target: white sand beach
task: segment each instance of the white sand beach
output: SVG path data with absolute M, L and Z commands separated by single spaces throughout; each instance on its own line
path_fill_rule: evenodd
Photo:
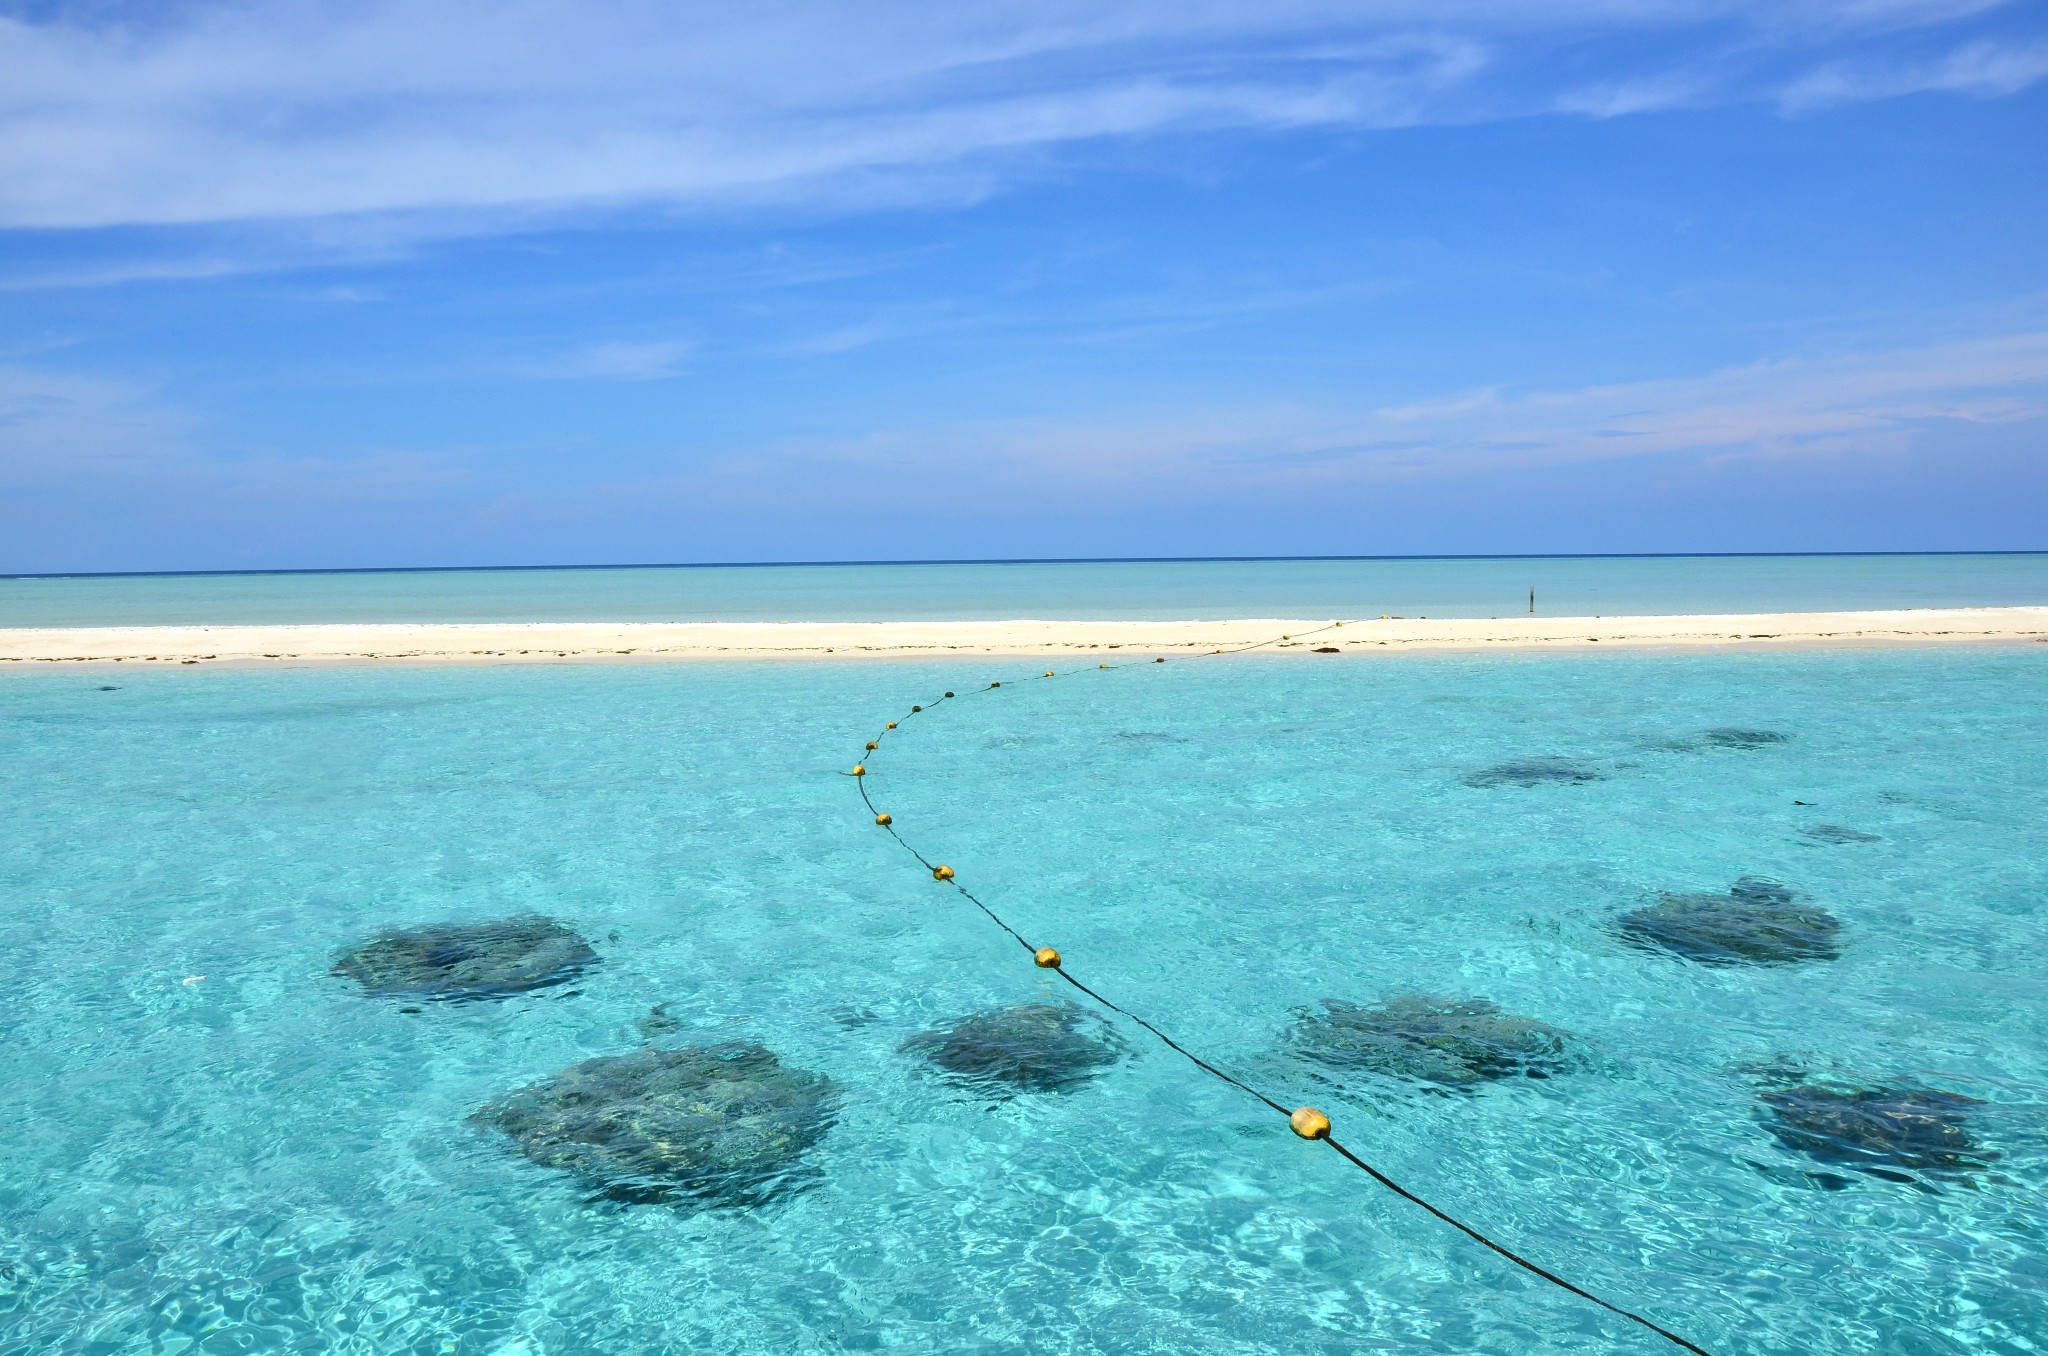
M 53 663 L 194 664 L 642 662 L 712 660 L 900 658 L 975 655 L 1061 658 L 1200 654 L 1272 641 L 1270 652 L 1362 654 L 1438 651 L 1940 645 L 2048 640 L 2048 606 L 1843 612 L 1490 619 L 1245 619 L 1218 621 L 982 621 L 618 623 L 353 624 L 0 629 L 0 667 Z

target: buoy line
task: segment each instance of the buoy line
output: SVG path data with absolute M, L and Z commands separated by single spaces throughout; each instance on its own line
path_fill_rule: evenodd
M 863 757 L 849 773 L 876 825 L 889 834 L 940 884 L 949 885 L 1033 956 L 1034 965 L 1049 970 L 1098 1005 L 1131 1021 L 1201 1070 L 1252 1097 L 1285 1118 L 1296 1136 L 1325 1144 L 1380 1185 L 1535 1276 L 1638 1325 L 1695 1356 L 1712 1356 L 1705 1349 L 1642 1315 L 1608 1301 L 1532 1261 L 1409 1190 L 1332 1136 L 1330 1118 L 1319 1109 L 1306 1105 L 1291 1109 L 1256 1087 L 1195 1054 L 1145 1018 L 1129 1010 L 1074 977 L 1055 948 L 1035 945 L 958 880 L 953 866 L 929 859 L 902 834 L 890 813 L 880 810 L 868 793 L 866 760 L 880 751 L 882 739 L 905 720 L 959 697 L 950 689 L 929 705 L 917 704 L 866 743 Z M 1328 625 L 1243 645 L 1214 650 L 1196 658 L 1241 653 L 1344 627 L 1343 620 Z M 967 695 L 1000 690 L 1005 684 L 993 681 Z M 1095 666 L 1101 672 L 1133 666 L 1129 663 L 1104 663 Z M 1022 682 L 1041 681 L 1062 676 L 1053 669 Z M 1155 656 L 1151 663 L 1166 664 L 1167 656 Z

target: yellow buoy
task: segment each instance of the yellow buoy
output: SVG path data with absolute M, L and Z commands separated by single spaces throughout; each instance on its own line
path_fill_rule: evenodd
M 999 681 L 992 681 L 989 685 L 991 689 L 998 688 L 1002 685 Z
M 1167 662 L 1163 656 L 1155 658 L 1155 663 L 1162 663 Z
M 897 728 L 897 723 L 892 721 L 893 722 L 888 722 L 886 728 L 892 730 Z
M 1105 663 L 1099 663 L 1097 668 L 1106 670 L 1110 667 Z
M 1289 1118 L 1290 1127 L 1301 1138 L 1313 1140 L 1327 1138 L 1331 1128 L 1330 1121 L 1324 1113 L 1314 1107 L 1304 1106 L 1294 1111 Z
M 866 749 L 869 751 L 873 751 L 878 749 L 878 742 L 870 741 L 866 745 Z
M 875 821 L 878 826 L 889 826 L 892 822 L 892 816 L 887 813 L 878 813 L 875 818 Z
M 955 874 L 953 869 L 949 865 L 941 864 L 933 868 L 933 875 L 935 880 L 944 881 L 953 879 Z
M 1041 947 L 1034 952 L 1034 963 L 1041 968 L 1059 968 L 1061 961 L 1060 953 L 1052 947 Z
M 1046 677 L 1051 677 L 1055 676 L 1054 671 L 1047 671 L 1044 675 Z
M 912 708 L 912 713 L 918 713 L 922 711 L 922 707 L 919 705 L 914 705 Z
M 946 698 L 952 698 L 955 694 L 951 691 L 947 691 L 942 695 Z
M 851 775 L 858 777 L 864 776 L 865 772 L 864 764 L 856 764 L 852 769 Z

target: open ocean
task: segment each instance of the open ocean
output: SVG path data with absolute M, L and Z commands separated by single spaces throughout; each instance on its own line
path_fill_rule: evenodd
M 1715 613 L 2048 604 L 2048 553 L 1954 555 L 1659 556 L 1031 562 L 970 564 L 719 566 L 108 576 L 0 576 L 0 627 L 335 622 L 1053 619 L 1426 616 L 1491 617 L 1524 614 L 1533 588 L 1538 612 L 1551 616 Z
M 1028 661 L 34 672 L 0 674 L 0 955 L 0 1353 L 835 1353 L 1654 1352 L 1672 1347 L 1470 1243 L 1127 1024 L 1084 1028 L 1102 1056 L 1061 1088 L 997 1095 L 937 1068 L 921 1034 L 1005 1004 L 1061 1002 L 1069 990 L 875 827 L 846 771 L 876 736 L 867 788 L 904 834 L 1090 984 L 1286 1102 L 1321 1105 L 1351 1149 L 1512 1248 L 1717 1353 L 2038 1354 L 2048 1335 L 2048 645 L 1848 652 L 1203 659 L 1036 677 Z M 224 620 L 527 616 L 767 615 L 820 616 L 831 578 L 864 580 L 829 616 L 1126 614 L 1097 567 L 761 569 L 736 603 L 695 570 L 5 581 L 6 622 Z M 838 1111 L 764 1203 L 611 1200 L 474 1114 L 580 1060 L 751 1041 L 837 1085 Z M 1616 611 L 2042 601 L 2043 557 L 1325 563 L 1216 570 L 1239 591 L 1196 607 L 1197 566 L 1127 567 L 1194 615 L 1470 610 L 1488 587 Z M 331 972 L 339 953 L 384 929 L 534 914 L 571 926 L 598 955 L 574 981 L 489 1002 L 407 1002 Z M 1555 1059 L 1461 1079 L 1316 1056 L 1323 1000 L 1372 1008 L 1410 994 L 1544 1023 Z M 1776 964 L 1709 964 L 1630 931 L 1665 895 L 1733 901 L 1737 887 L 1834 922 L 1823 948 Z M 1794 1132 L 1782 1099 L 1800 1086 L 1935 1099 L 1946 1140 L 1848 1153 Z

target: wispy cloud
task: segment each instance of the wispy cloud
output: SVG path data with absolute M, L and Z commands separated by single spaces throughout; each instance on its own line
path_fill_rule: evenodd
M 1927 67 L 1926 34 L 1986 8 L 1968 0 L 1564 0 L 1540 6 L 1513 0 L 1245 0 L 1003 3 L 952 7 L 892 0 L 857 6 L 800 0 L 765 6 L 457 0 L 311 5 L 256 1 L 181 4 L 154 18 L 109 20 L 97 5 L 0 23 L 0 227 L 61 227 L 454 212 L 465 222 L 638 203 L 681 205 L 986 192 L 1049 151 L 1083 142 L 1219 128 L 1381 127 L 1515 115 L 1561 106 L 1611 114 L 1705 100 L 1762 97 L 1778 86 L 1759 53 L 1828 63 L 1840 42 L 1900 43 L 1815 70 L 1789 103 L 1880 97 L 1907 87 L 1999 92 L 2037 78 L 2026 49 L 1969 45 Z M 1564 50 L 1599 52 L 1607 76 L 1559 87 L 1546 59 Z M 1691 42 L 1701 55 L 1679 66 L 1638 52 L 1646 35 L 1660 52 Z
M 2048 420 L 2048 330 L 2037 327 L 1936 345 L 1807 355 L 1660 379 L 1547 390 L 1483 388 L 1395 404 L 1221 403 L 1027 419 L 881 424 L 847 436 L 699 444 L 617 458 L 584 447 L 573 483 L 559 476 L 560 447 L 459 446 L 220 450 L 198 436 L 192 420 L 149 388 L 16 366 L 0 370 L 0 569 L 221 564 L 391 563 L 393 543 L 432 540 L 441 559 L 561 559 L 568 540 L 588 559 L 619 551 L 623 523 L 650 558 L 918 554 L 924 524 L 946 523 L 942 553 L 974 554 L 987 529 L 1075 522 L 1126 513 L 1177 522 L 1231 522 L 1254 507 L 1269 520 L 1320 519 L 1409 497 L 1460 502 L 1499 495 L 1492 487 L 1586 484 L 1578 469 L 1603 464 L 1599 483 L 1674 471 L 1738 486 L 1798 461 L 1829 465 L 1829 484 L 1856 484 L 1855 466 L 1935 465 L 1982 434 Z M 559 366 L 613 379 L 660 371 L 683 356 L 646 345 L 587 349 Z M 1465 541 L 1447 519 L 1437 538 Z M 881 537 L 846 536 L 849 521 Z M 166 536 L 167 504 L 182 530 Z
M 191 419 L 161 403 L 154 389 L 141 383 L 20 365 L 0 365 L 0 510 L 9 498 L 27 487 L 103 475 L 116 476 L 133 467 L 180 454 Z
M 165 258 L 133 258 L 86 266 L 47 266 L 0 273 L 0 292 L 15 292 L 106 287 L 142 282 L 209 280 L 259 270 L 262 266 L 253 260 L 224 256 L 193 256 Z
M 403 261 L 431 243 L 474 235 L 475 220 L 446 213 L 406 213 L 205 224 L 180 231 L 36 232 L 36 248 L 17 249 L 0 257 L 0 294 L 209 280 L 320 268 L 367 268 Z M 0 164 L 7 157 L 4 117 L 0 117 Z
M 1566 89 L 1554 101 L 1555 111 L 1607 118 L 1689 107 L 1724 97 L 1724 74 L 1712 68 L 1712 62 L 1691 67 L 1623 77 Z
M 1133 491 L 1213 498 L 1246 491 L 1314 496 L 1327 490 L 1418 478 L 1457 478 L 1619 460 L 1678 457 L 1715 461 L 1899 450 L 1940 424 L 2008 424 L 2048 417 L 2048 331 L 2035 330 L 1926 347 L 1791 358 L 1687 376 L 1566 390 L 1513 392 L 1490 388 L 1398 405 L 1354 410 L 1296 404 L 1206 407 L 1158 415 L 873 431 L 853 439 L 759 449 L 722 460 L 733 486 L 774 469 L 776 485 L 794 468 L 819 479 L 874 482 L 878 476 L 1001 485 L 1022 499 Z
M 546 361 L 520 365 L 519 374 L 530 379 L 648 381 L 679 375 L 681 362 L 689 356 L 695 346 L 685 341 L 612 341 L 588 345 Z
M 1838 104 L 1932 92 L 1955 92 L 1987 97 L 2010 95 L 2048 77 L 2048 41 L 2008 43 L 1977 41 L 1962 45 L 1936 58 L 1917 61 L 1866 59 L 1829 62 L 1788 84 L 1779 98 L 1783 108 L 1797 112 Z
M 1423 410 L 1381 409 L 1359 423 L 1346 458 L 1370 466 L 1420 468 L 1436 473 L 1688 454 L 1719 457 L 1782 456 L 1892 446 L 1890 440 L 1931 422 L 2008 423 L 2048 416 L 2048 330 L 1914 348 L 1785 359 L 1679 378 L 1510 396 L 1491 391 Z
M 842 437 L 700 449 L 691 459 L 708 473 L 718 467 L 780 496 L 806 484 L 877 483 L 875 473 L 1002 480 L 1064 494 L 1079 486 L 1171 483 L 1198 494 L 1237 484 L 1281 485 L 1416 476 L 1453 476 L 1630 458 L 1790 456 L 1863 444 L 1875 448 L 1936 423 L 2005 424 L 2048 418 L 2048 328 L 1923 346 L 1790 357 L 1697 374 L 1556 390 L 1473 389 L 1391 405 L 1351 408 L 1302 401 L 1180 406 L 1168 414 L 1132 409 L 1095 416 L 883 426 Z M 166 437 L 182 420 L 142 385 L 17 367 L 0 367 L 0 430 L 16 450 L 33 446 L 36 457 L 11 457 L 12 469 L 56 470 L 74 448 L 81 469 L 104 473 L 117 463 L 190 459 L 198 454 Z M 639 380 L 671 375 L 691 350 L 682 342 L 615 342 L 574 350 L 521 373 L 573 379 Z M 345 466 L 348 457 L 332 452 L 323 461 Z

